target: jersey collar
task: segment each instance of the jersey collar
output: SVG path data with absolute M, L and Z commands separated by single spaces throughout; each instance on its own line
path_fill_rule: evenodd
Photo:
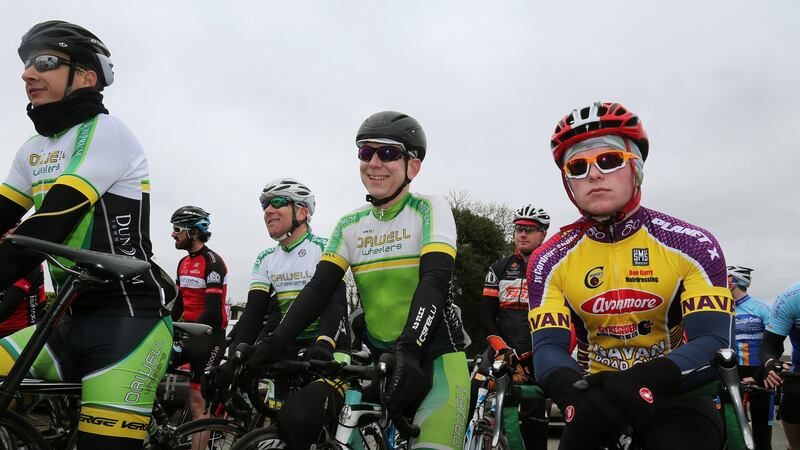
M 645 214 L 646 208 L 640 207 L 637 211 L 627 218 L 621 221 L 609 224 L 604 222 L 595 224 L 587 229 L 586 234 L 590 239 L 600 242 L 606 243 L 617 242 L 625 239 L 633 235 L 643 226 L 645 219 Z
M 398 203 L 388 208 L 384 209 L 372 206 L 372 215 L 379 220 L 383 221 L 387 221 L 391 220 L 397 216 L 411 199 L 411 194 L 407 192 Z
M 291 244 L 287 246 L 280 245 L 280 246 L 284 251 L 289 252 L 290 252 L 310 237 L 310 233 L 307 231 L 305 231 L 301 238 L 297 239 L 296 241 Z
M 748 294 L 736 301 L 735 305 L 738 306 L 743 303 L 750 299 L 750 298 L 749 294 Z

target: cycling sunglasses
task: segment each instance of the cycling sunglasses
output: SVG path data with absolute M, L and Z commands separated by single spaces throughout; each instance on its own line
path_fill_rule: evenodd
M 599 171 L 604 174 L 609 174 L 626 166 L 626 161 L 629 159 L 639 158 L 635 154 L 626 152 L 619 150 L 609 150 L 592 156 L 586 157 L 578 156 L 566 162 L 563 167 L 564 172 L 567 178 L 576 179 L 581 179 L 587 177 L 590 170 L 590 165 L 594 164 Z
M 182 227 L 174 225 L 173 228 L 173 232 L 177 234 L 182 232 L 187 231 L 188 233 L 189 228 L 185 227 Z
M 361 161 L 370 162 L 374 154 L 377 153 L 381 162 L 389 162 L 399 160 L 405 155 L 411 157 L 403 148 L 396 146 L 386 145 L 378 147 L 373 147 L 364 145 L 366 146 L 359 147 L 358 152 L 358 157 Z
M 525 233 L 542 232 L 546 232 L 548 228 L 543 225 L 535 226 L 519 225 L 514 226 L 514 232 Z
M 265 209 L 269 206 L 271 206 L 275 209 L 279 209 L 289 205 L 294 202 L 289 199 L 281 197 L 274 197 L 265 199 L 261 202 L 262 208 Z
M 45 72 L 56 69 L 62 65 L 72 66 L 72 62 L 70 60 L 54 55 L 44 54 L 40 54 L 25 61 L 24 66 L 26 70 L 31 66 L 33 66 L 37 72 Z

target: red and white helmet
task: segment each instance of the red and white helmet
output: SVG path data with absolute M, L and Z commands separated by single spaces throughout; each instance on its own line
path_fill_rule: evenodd
M 586 139 L 606 135 L 617 135 L 625 137 L 635 142 L 641 153 L 643 161 L 647 158 L 649 142 L 640 120 L 636 115 L 620 104 L 607 102 L 595 102 L 593 105 L 574 110 L 559 121 L 551 138 L 551 148 L 555 162 L 560 169 L 563 163 L 562 159 L 565 151 L 575 144 Z

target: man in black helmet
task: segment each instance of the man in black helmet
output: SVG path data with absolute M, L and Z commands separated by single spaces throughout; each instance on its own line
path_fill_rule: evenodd
M 225 303 L 227 291 L 227 267 L 221 256 L 206 245 L 211 235 L 210 228 L 210 213 L 199 207 L 186 205 L 177 209 L 171 217 L 172 231 L 171 236 L 175 241 L 175 248 L 189 252 L 178 263 L 176 283 L 179 289 L 179 294 L 172 307 L 171 316 L 173 320 L 205 324 L 211 327 L 210 335 L 193 338 L 174 359 L 175 364 L 189 363 L 191 368 L 189 397 L 192 416 L 195 419 L 211 416 L 204 411 L 206 402 L 201 394 L 201 378 L 206 371 L 218 365 L 224 355 L 225 333 L 228 322 L 228 316 Z M 204 433 L 197 433 L 192 436 L 193 448 L 205 448 L 209 436 Z
M 277 329 L 263 341 L 248 362 L 248 366 L 257 367 L 280 357 L 282 347 L 296 336 L 323 311 L 348 267 L 352 270 L 365 314 L 367 342 L 377 360 L 384 353 L 394 356 L 394 363 L 387 382 L 387 407 L 391 414 L 412 414 L 421 431 L 412 448 L 443 449 L 462 449 L 469 393 L 469 376 L 463 351 L 464 342 L 462 326 L 449 293 L 456 252 L 456 229 L 450 206 L 441 197 L 409 193 L 409 184 L 420 172 L 426 149 L 425 133 L 419 123 L 408 115 L 389 110 L 372 115 L 364 121 L 356 137 L 362 182 L 367 190 L 370 203 L 342 217 L 335 229 L 312 279 L 301 292 Z
M 61 21 L 49 21 L 35 25 L 23 36 L 18 52 L 24 64 L 23 78 L 29 102 L 28 113 L 38 134 L 26 142 L 18 152 L 8 176 L 0 188 L 0 233 L 7 231 L 32 207 L 37 211 L 20 225 L 15 233 L 81 248 L 124 255 L 151 262 L 151 271 L 130 280 L 112 283 L 82 293 L 74 302 L 31 369 L 42 378 L 82 383 L 81 420 L 79 424 L 78 449 L 141 449 L 156 388 L 165 371 L 171 347 L 172 323 L 162 304 L 176 293 L 169 276 L 151 261 L 152 253 L 149 232 L 149 173 L 147 159 L 138 141 L 123 122 L 107 113 L 100 91 L 114 81 L 109 51 L 99 38 L 80 26 Z M 0 245 L 0 291 L 43 262 L 42 256 L 5 243 Z M 29 328 L 0 340 L 0 373 L 6 374 L 31 335 Z M 65 273 L 52 268 L 51 276 L 57 291 L 65 280 Z M 147 357 L 149 378 L 135 379 Z

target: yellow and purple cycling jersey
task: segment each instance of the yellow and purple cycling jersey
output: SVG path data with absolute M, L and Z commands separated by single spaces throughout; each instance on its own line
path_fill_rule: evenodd
M 662 213 L 642 207 L 626 219 L 613 224 L 602 224 L 582 219 L 567 227 L 536 250 L 528 267 L 529 323 L 531 327 L 537 378 L 541 380 L 553 369 L 566 366 L 592 373 L 608 370 L 625 370 L 634 364 L 667 355 L 686 373 L 707 365 L 718 348 L 730 346 L 732 339 L 734 304 L 726 284 L 726 267 L 722 250 L 716 240 L 708 231 Z M 567 353 L 571 323 L 575 328 L 578 344 L 578 364 Z

